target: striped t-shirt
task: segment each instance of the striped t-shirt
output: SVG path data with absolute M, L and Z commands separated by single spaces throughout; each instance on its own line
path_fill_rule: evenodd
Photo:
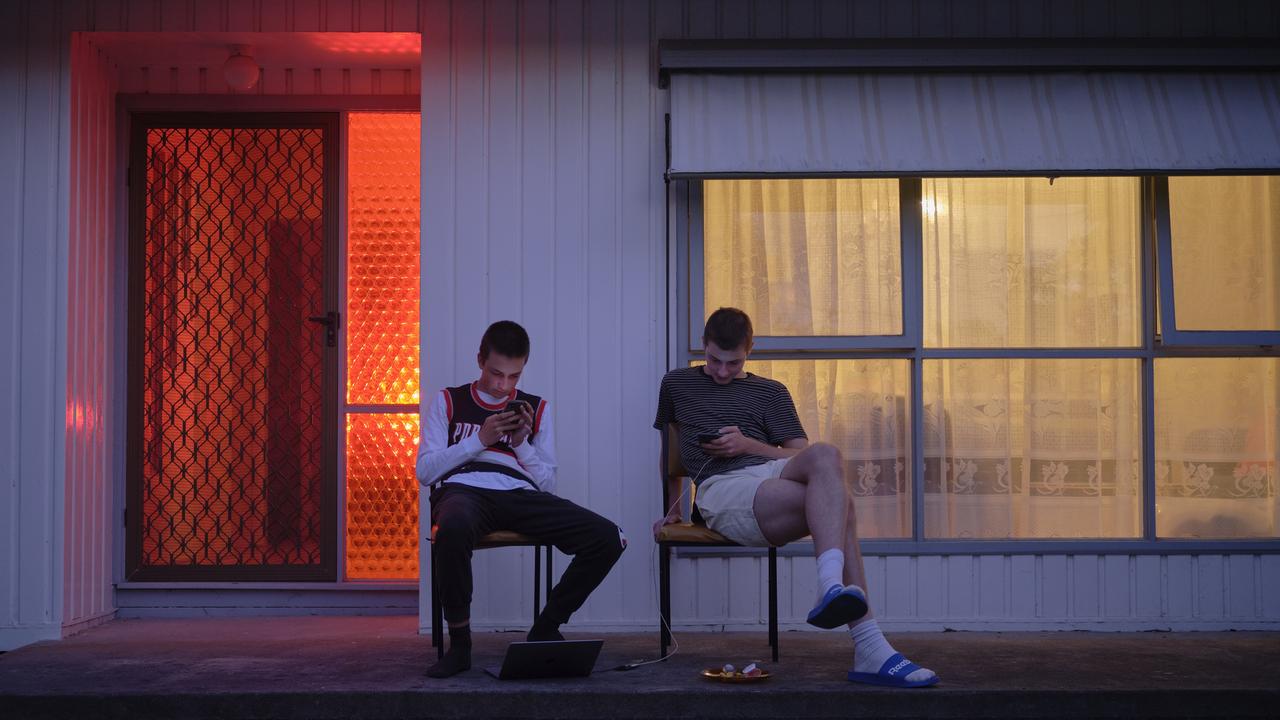
M 661 383 L 654 427 L 661 430 L 671 422 L 678 423 L 681 459 L 687 471 L 699 482 L 712 476 L 769 461 L 774 458 L 756 455 L 746 455 L 730 458 L 714 458 L 704 453 L 697 439 L 699 433 L 714 432 L 725 426 L 737 426 L 742 434 L 770 445 L 779 446 L 791 439 L 807 439 L 789 392 L 781 382 L 749 373 L 722 386 L 705 373 L 702 366 L 675 369 L 666 374 Z

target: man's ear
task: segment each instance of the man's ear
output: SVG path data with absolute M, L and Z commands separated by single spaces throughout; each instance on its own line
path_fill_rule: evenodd
M 482 354 L 478 352 L 476 357 L 477 359 L 477 364 L 479 368 L 483 370 L 485 358 Z

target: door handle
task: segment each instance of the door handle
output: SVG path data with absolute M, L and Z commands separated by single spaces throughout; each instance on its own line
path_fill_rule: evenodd
M 340 326 L 340 314 L 335 311 L 330 311 L 323 315 L 317 315 L 308 317 L 308 321 L 326 326 L 326 345 L 330 347 L 336 347 L 337 335 L 337 331 Z

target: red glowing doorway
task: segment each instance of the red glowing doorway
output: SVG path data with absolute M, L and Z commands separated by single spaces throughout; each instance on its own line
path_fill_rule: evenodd
M 131 580 L 333 580 L 336 572 L 337 343 L 327 324 L 337 322 L 336 188 L 337 116 L 332 114 L 143 114 L 132 117 L 130 204 L 130 322 L 127 577 Z

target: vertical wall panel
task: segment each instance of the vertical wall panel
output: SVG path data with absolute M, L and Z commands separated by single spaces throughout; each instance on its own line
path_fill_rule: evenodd
M 977 590 L 979 595 L 978 614 L 983 617 L 1000 616 L 1006 614 L 1006 601 L 1008 594 L 1009 586 L 1006 580 L 1006 564 L 1007 558 L 1003 556 L 986 556 L 979 559 Z
M 944 558 L 946 610 L 947 618 L 970 619 L 976 615 L 975 609 L 974 564 L 978 559 L 967 556 L 948 556 Z
M 1228 556 L 1226 569 L 1228 598 L 1227 613 L 1230 618 L 1253 618 L 1257 612 L 1256 604 L 1258 587 L 1255 576 L 1258 565 L 1255 558 L 1245 555 Z
M 1009 612 L 1011 616 L 1026 618 L 1038 617 L 1037 597 L 1036 566 L 1037 559 L 1033 556 L 1020 555 L 1010 558 L 1009 596 L 1010 600 Z
M 0 505 L 7 516 L 0 532 L 0 650 L 59 634 L 62 603 L 64 428 L 66 365 L 66 241 L 67 221 L 66 124 L 65 49 L 58 32 L 59 8 L 55 3 L 6 3 L 0 15 L 5 34 L 3 87 L 7 101 L 0 113 L 6 132 L 0 134 L 0 204 L 8 231 L 0 233 L 4 264 L 8 336 L 3 353 L 4 386 L 0 386 L 0 443 L 6 470 L 0 478 Z
M 1069 560 L 1069 582 L 1071 590 L 1071 616 L 1075 618 L 1097 618 L 1100 614 L 1100 602 L 1102 590 L 1100 579 L 1100 558 L 1095 555 L 1074 555 Z
M 1134 614 L 1143 618 L 1158 617 L 1162 612 L 1163 584 L 1161 567 L 1163 562 L 1159 556 L 1140 556 L 1135 559 L 1135 572 L 1134 576 L 1135 594 Z
M 1132 598 L 1133 558 L 1126 555 L 1112 555 L 1103 558 L 1103 569 L 1104 589 L 1102 605 L 1102 614 L 1109 618 L 1131 617 L 1133 613 Z
M 1227 591 L 1224 557 L 1219 555 L 1201 555 L 1196 557 L 1193 566 L 1195 570 L 1194 574 L 1197 592 L 1196 601 L 1196 617 L 1217 619 L 1225 615 L 1225 598 Z
M 107 616 L 114 608 L 112 593 L 112 499 L 110 456 L 110 405 L 118 400 L 110 385 L 113 341 L 108 335 L 108 315 L 114 282 L 110 251 L 115 221 L 113 188 L 115 148 L 114 74 L 105 57 L 80 33 L 71 37 L 70 136 L 70 182 L 68 255 L 67 366 L 65 418 L 66 440 L 65 536 L 62 627 L 69 628 Z
M 1199 593 L 1194 572 L 1195 556 L 1170 556 L 1165 559 L 1165 575 L 1164 594 L 1168 617 L 1189 619 L 1196 617 L 1196 595 Z
M 23 524 L 19 504 L 21 493 L 19 469 L 21 465 L 19 398 L 22 301 L 20 263 L 22 256 L 22 162 L 24 158 L 24 105 L 27 80 L 24 73 L 27 56 L 24 3 L 0 3 L 0 62 L 16 71 L 0 73 L 0 94 L 11 100 L 0 105 L 0 125 L 14 130 L 0 134 L 0 221 L 3 225 L 0 238 L 0 290 L 3 294 L 0 303 L 0 399 L 0 650 L 15 646 L 23 621 L 19 616 L 18 592 L 25 574 L 19 553 Z

